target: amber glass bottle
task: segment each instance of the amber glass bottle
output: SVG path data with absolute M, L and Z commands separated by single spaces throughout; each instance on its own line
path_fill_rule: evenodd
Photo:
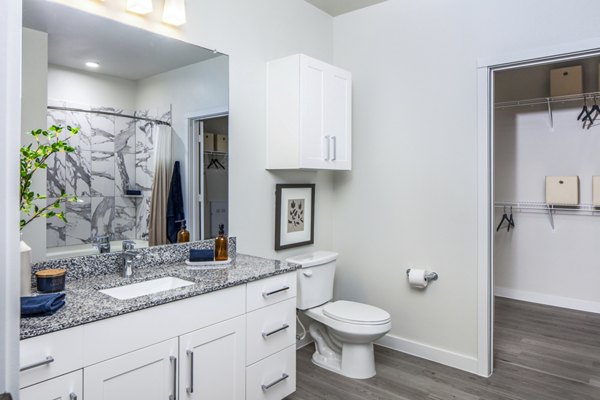
M 186 222 L 184 219 L 181 224 L 181 229 L 178 231 L 177 236 L 177 243 L 185 243 L 189 242 L 190 238 L 190 234 L 188 230 L 186 228 Z
M 215 261 L 228 261 L 228 241 L 224 234 L 224 226 L 222 223 L 219 227 L 219 236 L 215 240 Z

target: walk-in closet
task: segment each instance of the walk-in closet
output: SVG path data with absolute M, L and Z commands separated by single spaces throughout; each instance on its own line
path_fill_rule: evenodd
M 494 208 L 493 264 L 495 301 L 494 330 L 495 363 L 509 363 L 561 378 L 564 385 L 594 384 L 600 374 L 600 56 L 515 68 L 496 72 L 494 78 L 493 142 Z

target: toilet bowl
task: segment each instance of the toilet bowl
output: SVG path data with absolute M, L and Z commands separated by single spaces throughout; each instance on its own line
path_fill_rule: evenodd
M 315 342 L 315 352 L 312 357 L 313 363 L 319 366 L 348 377 L 358 379 L 370 378 L 376 374 L 373 347 L 373 343 L 391 330 L 391 315 L 379 308 L 365 304 L 349 301 L 332 301 L 334 273 L 337 253 L 329 252 L 317 252 L 290 258 L 285 261 L 298 264 L 303 267 L 297 271 L 298 277 L 297 308 L 310 318 L 309 332 Z

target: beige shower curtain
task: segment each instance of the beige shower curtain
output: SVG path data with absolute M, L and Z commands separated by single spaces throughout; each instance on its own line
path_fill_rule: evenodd
M 172 131 L 171 127 L 164 125 L 156 125 L 153 132 L 155 147 L 154 155 L 155 157 L 155 166 L 150 207 L 149 226 L 149 246 L 168 244 L 167 233 L 167 203 L 169 192 L 172 167 L 171 142 Z

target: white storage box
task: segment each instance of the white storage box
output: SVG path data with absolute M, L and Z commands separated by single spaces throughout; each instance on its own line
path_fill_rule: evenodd
M 204 151 L 215 151 L 215 135 L 212 133 L 204 133 Z
M 582 72 L 582 66 L 573 66 L 564 68 L 552 69 L 550 72 L 550 93 L 551 97 L 579 94 L 583 93 Z
M 574 206 L 579 204 L 579 176 L 546 176 L 546 203 L 552 205 L 569 205 Z
M 216 135 L 216 151 L 218 152 L 222 152 L 226 153 L 227 151 L 228 145 L 227 141 L 227 137 L 228 136 L 219 134 L 220 135 Z
M 593 176 L 592 180 L 593 182 L 593 198 L 592 202 L 594 206 L 599 206 L 600 208 L 600 176 Z

